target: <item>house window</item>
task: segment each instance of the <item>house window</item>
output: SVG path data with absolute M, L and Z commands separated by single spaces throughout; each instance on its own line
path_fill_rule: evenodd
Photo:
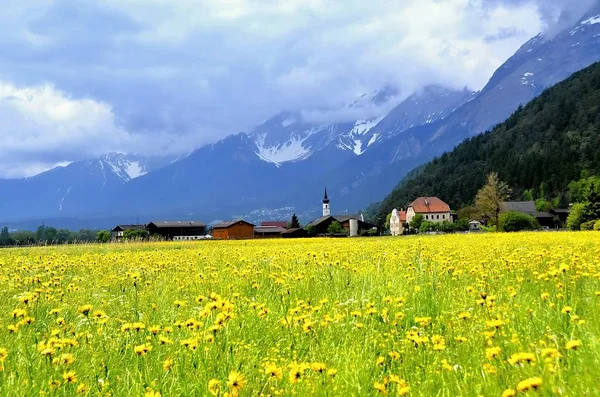
M 439 221 L 439 214 L 436 216 Z

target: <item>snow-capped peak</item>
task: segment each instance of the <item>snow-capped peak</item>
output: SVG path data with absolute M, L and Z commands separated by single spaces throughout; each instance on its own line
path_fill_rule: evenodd
M 147 174 L 146 168 L 135 155 L 127 155 L 120 153 L 110 153 L 101 157 L 101 161 L 107 164 L 117 176 L 125 182 Z

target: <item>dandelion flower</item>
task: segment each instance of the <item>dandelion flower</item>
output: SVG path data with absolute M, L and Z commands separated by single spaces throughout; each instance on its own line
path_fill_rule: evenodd
M 240 373 L 236 371 L 232 371 L 229 375 L 227 383 L 228 387 L 233 391 L 237 393 L 244 387 L 245 383 L 245 377 Z

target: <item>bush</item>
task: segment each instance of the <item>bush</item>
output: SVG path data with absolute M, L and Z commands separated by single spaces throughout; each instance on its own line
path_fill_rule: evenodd
M 415 230 L 420 230 L 422 225 L 424 221 L 424 217 L 422 214 L 419 214 L 415 215 L 409 224 L 410 229 Z
M 126 240 L 147 240 L 149 237 L 149 232 L 145 230 L 141 229 L 128 229 L 124 231 L 123 235 L 123 239 Z
M 110 232 L 105 230 L 102 230 L 97 232 L 97 241 L 101 243 L 105 243 L 111 240 L 111 234 Z
M 499 230 L 506 232 L 514 232 L 526 230 L 532 230 L 539 229 L 540 225 L 536 219 L 530 215 L 525 214 L 513 211 L 509 211 L 501 214 L 499 220 Z
M 336 221 L 333 221 L 329 226 L 327 230 L 329 234 L 344 234 L 347 232 L 346 231 L 340 223 Z
M 576 231 L 580 230 L 582 224 L 584 220 L 585 204 L 581 203 L 574 203 L 571 208 L 569 215 L 567 219 L 567 227 L 569 230 Z
M 424 221 L 426 222 L 422 222 L 419 228 L 419 232 L 421 233 L 437 231 L 439 230 L 439 223 L 430 222 L 428 221 Z
M 598 220 L 594 225 L 593 230 L 598 231 L 600 231 L 600 220 Z
M 582 231 L 589 231 L 594 230 L 595 224 L 599 221 L 593 220 L 592 221 L 588 221 L 581 224 L 580 229 Z

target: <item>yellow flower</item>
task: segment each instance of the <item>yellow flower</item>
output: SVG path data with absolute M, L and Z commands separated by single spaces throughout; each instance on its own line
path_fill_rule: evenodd
M 217 396 L 219 393 L 221 388 L 221 384 L 220 380 L 214 378 L 210 380 L 209 379 L 208 386 L 209 393 L 215 396 Z
M 543 357 L 560 358 L 561 356 L 560 352 L 557 349 L 553 348 L 543 348 L 541 352 Z
M 282 369 L 278 367 L 274 364 L 268 364 L 265 368 L 265 373 L 271 377 L 279 380 L 283 377 Z
M 576 350 L 580 347 L 582 343 L 581 340 L 572 340 L 568 342 L 567 342 L 565 346 L 566 349 L 569 350 Z
M 229 374 L 227 384 L 229 388 L 233 391 L 237 393 L 238 392 L 244 387 L 245 383 L 245 377 L 240 373 L 236 371 L 233 371 Z
M 66 383 L 76 383 L 77 381 L 77 376 L 75 372 L 73 371 L 66 371 L 68 372 L 64 372 L 62 376 Z
M 76 389 L 76 393 L 79 394 L 83 394 L 87 393 L 88 389 L 86 385 L 84 383 L 80 383 L 77 387 Z
M 326 365 L 323 363 L 317 362 L 310 364 L 311 369 L 315 372 L 322 373 L 324 373 L 326 369 Z
M 510 389 L 511 388 L 504 390 L 504 391 L 501 396 L 502 397 L 515 397 L 517 393 L 514 389 Z
M 491 347 L 486 349 L 485 353 L 488 360 L 491 360 L 499 357 L 501 352 L 501 348 L 499 347 Z
M 149 390 L 145 392 L 144 397 L 161 397 L 161 393 L 158 391 Z
M 459 319 L 468 319 L 472 317 L 471 313 L 466 311 L 459 313 L 458 316 Z
M 152 350 L 152 345 L 148 344 L 143 344 L 134 347 L 134 352 L 139 355 L 142 356 L 146 354 L 150 351 Z
M 92 309 L 92 305 L 86 304 L 87 305 L 80 306 L 78 309 L 79 312 L 85 316 L 88 316 L 89 314 Z
M 383 394 L 387 394 L 387 390 L 385 384 L 379 382 L 375 382 L 373 386 L 377 391 Z
M 517 386 L 517 390 L 520 392 L 526 392 L 532 390 L 536 390 L 540 387 L 542 383 L 542 379 L 538 377 L 532 377 L 534 378 L 529 378 L 518 383 Z
M 516 353 L 510 356 L 508 360 L 508 361 L 511 365 L 515 365 L 520 364 L 525 362 L 528 363 L 532 363 L 536 361 L 535 355 L 532 353 L 526 353 L 520 352 L 522 353 Z
M 410 393 L 410 387 L 406 385 L 406 386 L 399 387 L 397 390 L 397 395 L 400 396 L 404 396 Z
M 572 312 L 573 310 L 574 309 L 570 306 L 566 306 L 560 311 L 564 314 L 567 314 Z
M 163 363 L 163 367 L 164 371 L 170 371 L 172 368 L 174 363 L 172 359 L 170 358 L 166 358 Z

